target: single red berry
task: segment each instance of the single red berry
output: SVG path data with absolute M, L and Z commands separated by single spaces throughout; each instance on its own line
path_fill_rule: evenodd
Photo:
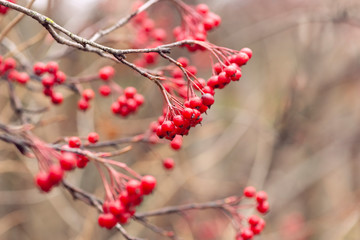
M 132 87 L 128 87 L 124 89 L 124 93 L 126 98 L 133 98 L 137 92 L 136 88 Z
M 85 100 L 88 101 L 94 98 L 95 94 L 93 90 L 91 89 L 85 89 L 84 91 L 83 89 L 82 95 Z
M 127 106 L 130 112 L 135 112 L 137 110 L 138 106 L 137 102 L 133 99 L 131 98 L 127 100 L 126 103 Z
M 51 100 L 53 104 L 61 104 L 63 101 L 63 95 L 61 93 L 57 92 L 53 92 L 53 94 L 51 96 Z
M 260 217 L 259 217 L 256 215 L 251 215 L 248 220 L 248 223 L 253 226 L 257 225 L 260 221 Z
M 155 187 L 156 185 L 156 180 L 153 176 L 149 175 L 145 175 L 147 176 L 142 177 L 141 182 L 142 193 L 146 195 L 151 193 Z
M 3 70 L 5 71 L 13 69 L 15 69 L 17 64 L 16 65 L 16 60 L 12 58 L 8 58 L 4 60 L 3 65 Z
M 259 191 L 258 193 L 257 191 L 256 198 L 257 202 L 260 203 L 261 203 L 267 200 L 268 198 L 267 193 L 264 191 Z
M 57 71 L 55 74 L 55 81 L 59 84 L 61 84 L 65 82 L 67 77 L 65 73 L 61 71 Z
M 181 148 L 182 144 L 182 136 L 180 135 L 176 135 L 173 140 L 172 140 L 170 144 L 171 148 L 175 150 L 179 150 Z
M 183 57 L 179 57 L 177 60 L 177 62 L 179 62 L 182 66 L 182 67 L 186 68 L 189 64 L 189 60 L 187 58 Z
M 42 78 L 41 81 L 43 86 L 49 88 L 53 86 L 55 82 L 55 78 L 52 76 L 46 76 Z
M 189 104 L 191 108 L 196 109 L 200 108 L 202 104 L 202 102 L 201 98 L 197 97 L 192 97 L 194 98 L 189 99 Z
M 140 94 L 135 94 L 134 99 L 139 107 L 140 106 L 144 103 L 144 97 Z
M 54 74 L 58 71 L 59 67 L 57 63 L 53 61 L 49 62 L 46 64 L 46 69 L 48 73 L 50 73 Z
M 249 59 L 249 57 L 245 52 L 241 52 L 237 54 L 235 59 L 235 63 L 239 66 L 241 67 L 242 65 L 246 64 Z
M 87 136 L 89 142 L 91 143 L 95 143 L 99 140 L 99 136 L 96 132 L 92 132 L 88 134 L 88 138 Z
M 246 187 L 243 191 L 243 195 L 246 197 L 250 198 L 254 197 L 256 193 L 256 189 L 252 186 L 250 186 Z
M 72 148 L 79 148 L 81 145 L 81 141 L 79 137 L 75 136 L 71 137 L 70 137 L 68 141 L 68 143 L 71 149 Z
M 260 234 L 264 228 L 266 224 L 266 222 L 262 219 L 260 217 L 260 220 L 257 225 L 251 226 L 251 229 L 254 235 Z
M 99 78 L 105 81 L 109 80 L 110 79 L 114 76 L 115 72 L 114 68 L 110 66 L 106 66 L 100 69 L 98 74 Z
M 257 210 L 260 212 L 258 213 L 266 214 L 264 213 L 268 212 L 269 208 L 269 203 L 266 201 L 262 201 L 264 202 L 259 203 L 257 207 Z
M 212 104 L 213 106 L 214 101 L 214 97 L 209 93 L 206 93 L 202 95 L 201 100 L 203 105 L 210 107 Z
M 117 201 L 113 201 L 109 203 L 109 212 L 117 217 L 124 213 L 125 213 L 126 209 L 124 205 L 120 200 L 115 200 Z
M 174 160 L 171 158 L 167 158 L 165 159 L 164 159 L 162 163 L 163 163 L 163 167 L 166 169 L 173 169 L 173 168 L 175 164 Z
M 75 167 L 77 162 L 77 158 L 75 154 L 70 152 L 65 152 L 63 153 L 62 153 L 59 159 L 59 161 L 60 165 L 63 170 L 68 171 L 73 170 Z
M 49 177 L 48 173 L 43 172 L 39 172 L 35 177 L 35 182 L 36 184 L 41 190 L 45 192 L 49 192 L 51 190 L 52 186 L 51 182 L 49 181 Z
M 58 165 L 52 165 L 49 169 L 49 180 L 52 184 L 53 185 L 57 185 L 63 178 L 64 172 L 62 168 Z
M 153 38 L 158 41 L 163 41 L 165 40 L 167 35 L 166 31 L 162 28 L 156 28 L 152 33 Z
M 229 77 L 233 76 L 236 72 L 237 69 L 233 66 L 229 65 L 231 66 L 228 66 L 224 68 L 224 72 L 225 72 L 227 77 Z
M 249 48 L 244 48 L 239 51 L 247 54 L 249 59 L 251 58 L 253 53 L 251 49 Z
M 182 127 L 184 124 L 185 123 L 184 118 L 182 115 L 175 115 L 173 118 L 173 122 L 175 126 L 180 127 Z
M 205 4 L 198 4 L 196 7 L 196 11 L 201 14 L 206 15 L 209 11 L 209 7 Z
M 120 224 L 126 224 L 131 216 L 130 215 L 129 213 L 123 213 L 125 214 L 121 214 L 117 219 Z
M 192 75 L 196 75 L 197 73 L 197 68 L 194 66 L 190 66 L 186 67 L 186 70 Z
M 194 114 L 194 113 L 193 109 L 189 108 L 185 108 L 182 112 L 182 116 L 186 119 L 192 119 Z
M 89 161 L 89 160 L 86 156 L 82 155 L 77 155 L 76 165 L 78 168 L 82 168 L 81 169 L 86 167 Z
M 245 240 L 248 240 L 253 238 L 253 231 L 252 233 L 251 229 L 247 228 L 243 228 L 245 229 L 242 229 L 241 233 L 241 237 Z
M 54 93 L 52 88 L 48 88 L 46 86 L 43 90 L 44 95 L 50 97 L 54 94 L 52 93 Z
M 88 101 L 83 98 L 81 98 L 78 102 L 78 106 L 79 110 L 81 110 L 86 111 L 89 107 L 90 105 Z
M 175 127 L 174 123 L 171 121 L 167 120 L 166 122 L 165 120 L 161 126 L 162 133 L 163 132 L 170 132 L 174 131 Z
M 98 220 L 98 222 L 101 227 L 106 227 L 104 228 L 110 229 L 114 227 L 116 225 L 117 221 L 116 217 L 113 214 L 109 213 L 104 213 L 106 214 L 100 214 Z
M 30 79 L 29 75 L 25 72 L 18 72 L 20 73 L 16 74 L 16 78 L 15 76 L 17 82 L 21 84 L 26 84 Z
M 47 68 L 46 70 L 46 66 L 45 64 L 41 62 L 38 62 L 33 65 L 33 70 L 34 74 L 38 75 L 39 76 L 46 72 Z
M 107 85 L 103 85 L 99 87 L 99 93 L 103 96 L 107 96 L 111 94 L 111 88 Z
M 126 189 L 129 195 L 135 195 L 139 194 L 141 189 L 140 190 L 141 184 L 138 180 L 132 179 L 128 181 L 126 185 Z

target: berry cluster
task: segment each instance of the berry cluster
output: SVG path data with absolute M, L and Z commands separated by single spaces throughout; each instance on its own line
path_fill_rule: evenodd
M 174 28 L 173 33 L 177 41 L 185 40 L 189 40 L 206 41 L 207 39 L 207 32 L 208 32 L 219 26 L 221 22 L 221 18 L 217 15 L 209 10 L 208 6 L 205 4 L 199 4 L 194 8 L 186 5 L 182 6 L 182 25 Z M 187 49 L 191 52 L 198 50 L 203 50 L 207 49 L 200 45 L 194 44 L 186 44 Z
M 63 97 L 61 93 L 59 92 L 54 92 L 54 89 L 53 91 L 54 86 L 63 84 L 66 80 L 67 77 L 65 73 L 59 70 L 59 65 L 55 62 L 51 61 L 46 64 L 41 62 L 38 62 L 33 65 L 33 70 L 34 74 L 38 76 L 42 76 L 41 81 L 41 82 L 43 86 L 43 92 L 45 96 L 50 97 L 53 104 L 61 104 L 63 101 Z
M 248 227 L 242 227 L 241 231 L 236 235 L 236 240 L 248 240 L 253 239 L 253 236 L 256 235 L 260 234 L 263 230 L 266 224 L 266 223 L 263 219 L 256 215 L 252 215 L 247 219 L 248 225 Z M 269 210 L 269 205 L 267 201 L 267 193 L 263 191 L 258 191 L 257 193 L 255 188 L 251 186 L 249 186 L 245 188 L 244 187 L 243 196 L 250 199 L 254 198 L 256 202 L 256 207 L 257 211 L 261 214 L 266 214 Z
M 129 218 L 133 216 L 136 210 L 135 208 L 141 204 L 144 195 L 148 195 L 152 192 L 156 185 L 156 180 L 153 176 L 147 175 L 142 177 L 140 181 L 135 179 L 130 179 L 120 191 L 120 193 L 112 196 L 109 200 L 105 201 L 103 205 L 103 213 L 99 215 L 98 220 L 99 225 L 106 228 L 110 229 L 114 227 L 117 223 L 124 224 L 128 222 Z
M 128 115 L 136 112 L 139 106 L 140 107 L 144 102 L 144 98 L 141 94 L 137 93 L 137 92 L 136 88 L 132 87 L 128 87 L 124 89 L 123 94 L 118 97 L 116 101 L 112 103 L 111 107 L 112 113 L 120 115 L 124 117 L 128 116 Z
M 35 177 L 35 182 L 38 187 L 44 192 L 49 192 L 52 188 L 60 183 L 63 178 L 65 172 L 74 170 L 76 167 L 81 168 L 85 168 L 89 160 L 86 156 L 66 151 L 67 149 L 76 148 L 80 148 L 82 144 L 79 137 L 74 136 L 68 139 L 68 144 L 63 146 L 61 153 L 56 152 L 45 147 L 40 147 L 46 150 L 41 150 L 42 154 L 38 154 L 38 158 L 40 159 L 40 165 L 42 169 Z M 89 143 L 95 144 L 99 139 L 99 135 L 95 132 L 89 133 L 87 138 Z M 53 155 L 55 156 L 56 162 L 51 161 Z M 38 144 L 40 146 L 42 145 Z
M 79 110 L 81 110 L 86 111 L 90 106 L 90 100 L 92 100 L 95 96 L 95 94 L 93 90 L 91 89 L 86 89 L 82 91 L 82 97 L 78 102 L 78 106 Z
M 0 14 L 4 15 L 8 12 L 9 8 L 4 6 L 0 5 Z M 16 0 L 6 0 L 12 3 L 16 3 Z
M 155 21 L 148 17 L 147 12 L 140 12 L 133 20 L 133 25 L 136 31 L 136 35 L 135 39 L 133 43 L 133 48 L 139 48 L 148 47 L 153 48 L 163 44 L 167 38 L 167 34 L 164 28 L 159 27 L 155 27 Z M 135 60 L 135 64 L 141 67 L 145 67 L 151 64 L 155 64 L 157 62 L 159 55 L 153 51 L 149 53 L 145 53 L 141 55 L 141 57 Z M 143 5 L 143 1 L 138 1 L 133 4 L 133 10 L 136 10 Z

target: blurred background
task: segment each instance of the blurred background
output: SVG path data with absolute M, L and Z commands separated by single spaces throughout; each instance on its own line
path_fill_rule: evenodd
M 196 127 L 184 140 L 183 148 L 175 153 L 167 144 L 152 146 L 143 143 L 133 144 L 133 150 L 115 159 L 125 162 L 141 174 L 153 174 L 159 183 L 154 194 L 146 198 L 138 211 L 143 212 L 171 205 L 208 201 L 242 194 L 242 190 L 247 184 L 268 192 L 271 211 L 265 216 L 267 224 L 264 232 L 255 239 L 278 240 L 355 240 L 360 239 L 359 204 L 360 176 L 360 127 L 360 1 L 308 0 L 225 0 L 219 1 L 209 0 L 205 3 L 222 18 L 222 26 L 210 34 L 209 40 L 217 45 L 239 50 L 244 47 L 251 47 L 254 56 L 242 70 L 243 76 L 241 80 L 216 93 L 215 103 L 200 126 Z M 49 194 L 41 194 L 32 182 L 37 169 L 36 161 L 22 156 L 14 146 L 0 142 L 0 239 L 40 240 L 45 239 L 123 239 L 119 232 L 101 229 L 97 224 L 97 210 L 75 200 L 63 189 L 55 189 Z M 33 132 L 46 142 L 54 142 L 61 136 L 85 135 L 91 131 L 98 131 L 101 141 L 135 135 L 146 130 L 151 122 L 161 114 L 162 100 L 155 85 L 127 68 L 118 64 L 115 79 L 122 86 L 136 86 L 145 97 L 146 103 L 137 115 L 122 119 L 112 115 L 109 109 L 111 99 L 98 98 L 87 113 L 76 111 L 78 96 L 66 89 L 58 89 L 66 96 L 62 106 L 52 107 L 44 114 L 33 116 L 33 121 L 39 123 Z M 96 55 L 72 50 L 53 42 L 43 29 L 29 17 L 25 17 L 7 36 L 4 43 L 11 48 L 10 52 L 27 64 L 37 61 L 57 60 L 62 70 L 71 76 L 84 76 L 96 73 L 100 67 L 110 63 Z M 49 16 L 62 26 L 85 37 L 102 28 L 110 25 L 131 12 L 132 1 L 105 0 L 101 1 L 45 1 L 37 0 L 32 8 Z M 152 222 L 166 229 L 172 229 L 183 239 L 227 240 L 235 238 L 235 231 L 227 218 L 217 210 L 189 211 L 184 217 L 177 214 L 150 218 Z M 95 168 L 90 165 L 84 171 L 77 170 L 67 176 L 68 181 L 103 198 L 101 181 Z M 162 1 L 148 11 L 158 25 L 170 28 L 179 23 L 179 16 L 170 1 Z M 135 34 L 130 26 L 119 29 L 101 42 L 117 48 L 129 48 Z M 0 122 L 17 125 L 16 117 L 12 112 L 4 82 L 0 82 Z M 19 87 L 15 91 L 26 105 L 33 108 L 51 105 L 44 95 Z M 199 75 L 207 79 L 211 74 L 210 63 L 204 60 L 204 54 L 189 54 L 183 49 L 175 49 L 171 56 L 187 55 L 199 70 Z M 131 235 L 151 239 L 164 239 L 134 222 L 125 227 Z M 173 171 L 164 171 L 161 161 L 166 157 L 174 157 L 176 165 Z M 12 11 L 0 20 L 1 31 L 18 13 Z M 94 81 L 90 86 L 95 89 L 101 84 Z M 31 47 L 21 44 L 33 39 Z M 191 6 L 201 2 L 185 0 Z M 18 0 L 19 5 L 25 5 L 30 1 Z M 1 48 L 1 54 L 10 53 L 6 48 Z

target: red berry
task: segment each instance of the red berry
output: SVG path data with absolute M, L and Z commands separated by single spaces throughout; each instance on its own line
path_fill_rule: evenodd
M 182 116 L 186 119 L 192 119 L 194 114 L 194 113 L 193 109 L 189 108 L 185 108 L 182 112 Z
M 61 84 L 65 82 L 67 77 L 65 73 L 61 71 L 57 71 L 55 75 L 55 81 L 59 84 Z
M 252 239 L 253 237 L 253 231 L 252 233 L 251 229 L 247 228 L 243 228 L 245 229 L 242 229 L 241 233 L 241 237 L 245 240 Z
M 100 214 L 98 220 L 98 222 L 101 227 L 106 227 L 104 228 L 110 229 L 114 227 L 116 225 L 117 221 L 116 217 L 113 214 L 109 213 L 104 213 L 106 214 Z
M 179 150 L 181 148 L 182 144 L 182 136 L 180 135 L 176 135 L 173 140 L 172 140 L 170 144 L 171 148 L 173 148 L 175 150 Z
M 237 54 L 235 58 L 235 62 L 238 66 L 242 66 L 242 65 L 246 64 L 249 59 L 249 57 L 245 52 L 241 52 Z
M 135 94 L 134 99 L 139 107 L 140 106 L 144 103 L 144 97 L 140 94 Z
M 183 116 L 181 115 L 175 115 L 173 118 L 174 125 L 178 127 L 182 127 L 184 125 L 185 121 Z
M 89 142 L 91 143 L 95 143 L 99 140 L 99 136 L 96 132 L 92 132 L 88 134 L 88 138 L 87 136 Z
M 111 89 L 110 87 L 106 85 L 102 85 L 101 87 L 100 85 L 99 92 L 102 96 L 107 96 L 111 94 Z
M 42 78 L 41 81 L 43 86 L 49 88 L 53 86 L 55 82 L 55 78 L 52 76 L 46 76 Z
M 68 143 L 71 149 L 72 148 L 79 148 L 81 145 L 81 141 L 79 137 L 75 136 L 71 137 L 70 137 L 68 141 Z
M 261 213 L 266 214 L 264 213 L 268 212 L 269 208 L 269 203 L 266 201 L 262 201 L 264 202 L 259 203 L 257 207 L 257 210 Z
M 254 197 L 256 193 L 256 189 L 252 186 L 249 186 L 245 188 L 243 192 L 244 196 L 250 198 Z
M 163 167 L 166 169 L 173 169 L 173 168 L 175 164 L 173 159 L 171 158 L 167 158 L 163 160 Z
M 206 15 L 209 11 L 209 9 L 207 5 L 205 4 L 198 4 L 196 7 L 196 11 L 201 14 Z
M 183 66 L 181 67 L 185 67 L 184 68 L 188 66 L 189 62 L 189 60 L 188 59 L 184 57 L 181 57 L 177 59 L 177 63 L 178 62 Z
M 109 212 L 116 216 L 117 217 L 124 213 L 126 209 L 125 208 L 124 204 L 119 200 L 111 202 L 109 204 Z
M 150 194 L 152 192 L 156 185 L 156 180 L 153 176 L 149 175 L 145 175 L 147 176 L 142 177 L 141 182 L 141 186 L 143 194 Z
M 41 190 L 45 192 L 49 192 L 51 190 L 52 186 L 51 182 L 49 180 L 49 175 L 47 173 L 43 172 L 39 172 L 35 177 L 35 182 L 36 184 Z
M 189 100 L 189 104 L 191 108 L 196 109 L 200 108 L 202 104 L 202 102 L 201 98 L 198 97 L 194 97 Z
M 79 109 L 84 111 L 88 109 L 89 107 L 89 102 L 86 100 L 82 98 L 78 101 L 78 107 Z
M 124 93 L 126 98 L 133 98 L 137 92 L 136 88 L 132 87 L 128 87 L 124 89 Z
M 170 132 L 174 131 L 175 127 L 174 123 L 171 121 L 167 120 L 166 122 L 165 120 L 161 126 L 162 133 L 163 132 Z
M 5 71 L 13 69 L 15 69 L 17 64 L 16 65 L 16 60 L 12 58 L 8 58 L 4 60 L 3 65 L 3 70 Z
M 63 95 L 61 93 L 57 92 L 53 92 L 53 94 L 51 96 L 51 100 L 53 104 L 61 104 L 63 101 Z
M 233 66 L 229 65 L 231 66 L 228 66 L 224 68 L 224 72 L 225 72 L 227 77 L 229 77 L 233 76 L 236 72 L 237 69 Z
M 89 162 L 89 160 L 86 156 L 82 155 L 77 155 L 76 165 L 78 168 L 82 168 L 86 167 L 88 162 Z
M 15 77 L 17 82 L 21 84 L 26 84 L 30 79 L 29 75 L 25 72 L 19 72 Z
M 154 29 L 154 31 L 152 33 L 154 39 L 158 41 L 163 41 L 165 40 L 167 35 L 166 31 L 162 28 L 156 28 L 158 29 Z
M 253 226 L 257 225 L 260 221 L 260 217 L 259 217 L 256 215 L 251 215 L 248 220 L 248 223 Z
M 139 194 L 141 189 L 140 190 L 141 184 L 138 180 L 132 179 L 128 181 L 126 185 L 126 189 L 129 195 L 135 195 Z
M 109 80 L 110 79 L 114 76 L 115 72 L 114 68 L 110 66 L 106 66 L 100 69 L 98 74 L 100 79 L 101 79 L 105 81 Z
M 34 74 L 35 74 L 39 76 L 46 72 L 46 66 L 45 64 L 41 62 L 38 62 L 33 65 L 33 70 Z
M 62 153 L 59 159 L 59 162 L 62 169 L 66 171 L 69 171 L 74 169 L 76 165 L 77 161 L 76 155 L 73 153 L 69 152 L 65 152 L 63 153 Z
M 49 169 L 49 181 L 53 184 L 51 185 L 56 185 L 62 180 L 64 173 L 63 169 L 58 165 L 52 165 Z
M 212 104 L 213 106 L 214 101 L 214 97 L 210 94 L 208 93 L 206 93 L 202 95 L 201 100 L 203 105 L 210 107 Z
M 46 65 L 46 69 L 48 73 L 50 73 L 54 74 L 58 71 L 59 67 L 57 63 L 52 61 L 50 63 L 49 61 Z
M 261 203 L 267 200 L 268 198 L 267 193 L 263 191 L 259 191 L 256 195 L 256 199 L 258 203 Z
M 85 89 L 84 91 L 83 89 L 82 95 L 84 99 L 88 101 L 94 98 L 95 94 L 93 90 L 91 89 Z
M 249 48 L 244 48 L 239 51 L 247 54 L 249 59 L 251 58 L 253 53 L 251 49 Z

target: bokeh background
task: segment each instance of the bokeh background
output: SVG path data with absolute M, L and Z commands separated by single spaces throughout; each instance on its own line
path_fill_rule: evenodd
M 214 44 L 234 49 L 249 47 L 253 50 L 253 57 L 243 69 L 242 80 L 216 93 L 216 102 L 200 126 L 196 127 L 184 140 L 184 147 L 176 153 L 167 144 L 156 146 L 134 143 L 132 151 L 115 159 L 125 162 L 140 173 L 155 175 L 159 184 L 155 193 L 146 198 L 139 211 L 147 211 L 170 205 L 208 201 L 241 194 L 244 186 L 251 185 L 268 192 L 271 210 L 265 217 L 267 225 L 263 234 L 255 239 L 278 240 L 360 240 L 359 204 L 360 174 L 359 146 L 360 142 L 360 1 L 308 0 L 219 0 L 206 1 L 212 11 L 223 17 L 221 27 L 209 35 Z M 33 185 L 33 177 L 37 170 L 37 161 L 23 157 L 13 146 L 0 142 L 0 239 L 58 240 L 123 239 L 117 231 L 107 231 L 97 226 L 97 211 L 79 201 L 74 201 L 64 189 L 55 189 L 49 194 L 41 194 Z M 97 99 L 89 111 L 83 113 L 76 110 L 77 96 L 65 89 L 59 89 L 67 97 L 60 107 L 52 107 L 44 114 L 33 116 L 32 120 L 38 124 L 33 133 L 49 143 L 61 136 L 85 135 L 96 129 L 102 140 L 130 136 L 145 131 L 161 112 L 162 100 L 155 85 L 123 66 L 116 65 L 116 81 L 123 86 L 136 86 L 147 100 L 139 114 L 123 119 L 113 116 L 109 110 L 111 99 Z M 62 70 L 71 76 L 83 76 L 96 73 L 100 67 L 110 63 L 94 54 L 73 51 L 57 44 L 32 19 L 25 17 L 7 36 L 4 41 L 14 55 L 27 64 L 37 61 L 58 60 Z M 59 24 L 76 33 L 86 36 L 103 27 L 107 26 L 131 12 L 132 1 L 105 0 L 101 1 L 46 1 L 36 0 L 33 8 L 52 17 Z M 234 239 L 235 233 L 228 219 L 216 210 L 190 211 L 185 216 L 171 215 L 151 218 L 152 222 L 162 227 L 175 230 L 182 239 L 213 239 L 220 240 Z M 71 183 L 102 197 L 103 193 L 100 180 L 95 168 L 90 165 L 87 169 L 69 174 L 67 178 Z M 148 11 L 160 26 L 170 27 L 179 22 L 179 16 L 170 1 L 164 1 Z M 103 40 L 104 44 L 119 48 L 128 48 L 134 37 L 132 27 L 123 27 Z M 9 124 L 17 124 L 16 116 L 11 110 L 5 83 L 0 81 L 0 121 Z M 50 106 L 48 99 L 37 93 L 18 87 L 16 92 L 28 107 Z M 210 77 L 210 65 L 202 54 L 189 55 L 186 51 L 177 48 L 171 56 L 188 55 L 199 70 L 199 76 Z M 164 239 L 136 223 L 131 223 L 126 228 L 131 235 L 151 239 Z M 172 172 L 163 170 L 161 162 L 164 157 L 173 157 L 177 164 Z M 0 31 L 18 14 L 12 11 L 0 20 Z M 22 44 L 30 40 L 35 44 L 28 46 Z M 195 5 L 200 2 L 185 0 L 189 4 Z M 0 53 L 10 53 L 3 46 Z M 24 5 L 29 1 L 18 0 L 19 4 Z M 95 88 L 100 85 L 94 82 L 91 87 Z

